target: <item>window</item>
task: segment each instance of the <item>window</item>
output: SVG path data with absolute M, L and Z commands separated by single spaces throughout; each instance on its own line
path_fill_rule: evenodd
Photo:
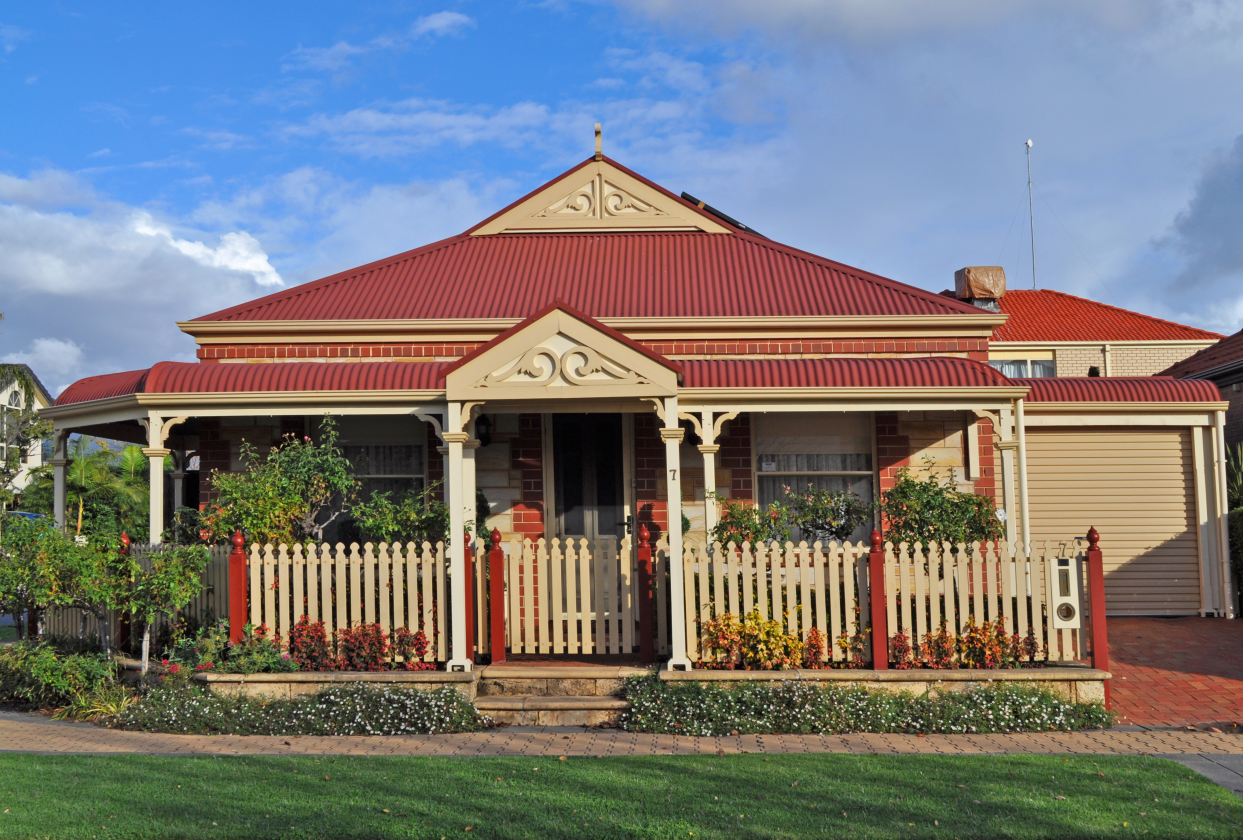
M 859 413 L 772 413 L 753 415 L 758 502 L 764 506 L 784 498 L 786 487 L 797 490 L 810 486 L 818 490 L 836 491 L 848 489 L 869 501 L 874 498 L 871 415 Z M 859 528 L 850 538 L 854 542 L 865 538 L 873 526 L 870 522 Z M 796 532 L 791 537 L 797 541 L 802 536 Z
M 425 454 L 423 445 L 395 444 L 381 444 L 343 447 L 344 454 L 354 467 L 358 476 L 362 482 L 361 497 L 368 500 L 376 492 L 389 492 L 395 496 L 405 491 L 422 489 L 425 484 Z
M 995 359 L 990 361 L 990 366 L 1007 376 L 1011 378 L 1029 378 L 1056 377 L 1056 366 L 1054 360 L 1050 359 Z

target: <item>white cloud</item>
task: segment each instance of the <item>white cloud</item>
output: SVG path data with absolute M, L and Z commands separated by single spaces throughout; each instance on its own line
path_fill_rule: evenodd
M 94 152 L 88 154 L 87 157 L 92 158 L 111 156 L 112 152 L 110 148 L 102 148 Z
M 374 43 L 362 46 L 357 46 L 341 41 L 329 47 L 302 47 L 301 45 L 290 54 L 282 68 L 286 70 L 307 69 L 337 72 L 347 67 L 354 56 L 370 52 L 377 48 Z
M 196 137 L 202 140 L 200 147 L 217 150 L 230 150 L 248 147 L 251 143 L 250 137 L 225 130 L 208 130 L 191 127 L 180 129 L 180 133 Z
M 414 37 L 429 36 L 441 37 L 461 33 L 465 28 L 475 27 L 475 21 L 467 15 L 451 11 L 442 11 L 419 18 L 411 27 L 411 32 Z
M 30 32 L 14 25 L 0 23 L 0 45 L 6 53 L 13 52 L 17 47 L 18 43 L 31 37 Z
M 175 249 L 201 265 L 213 268 L 221 268 L 250 274 L 259 285 L 282 285 L 281 277 L 269 263 L 267 255 L 257 239 L 245 232 L 232 232 L 224 234 L 216 248 L 212 248 L 201 242 L 176 238 L 168 226 L 156 223 L 148 213 L 139 211 L 133 215 L 133 229 L 140 234 L 165 240 Z
M 4 362 L 15 364 L 26 364 L 34 371 L 36 376 L 45 382 L 54 381 L 58 383 L 53 388 L 53 396 L 58 395 L 70 382 L 62 381 L 79 369 L 83 361 L 83 349 L 73 341 L 64 339 L 41 337 L 33 340 L 25 351 L 9 353 L 0 358 Z

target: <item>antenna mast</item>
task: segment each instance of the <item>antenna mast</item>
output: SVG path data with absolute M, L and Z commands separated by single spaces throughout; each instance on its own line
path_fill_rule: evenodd
M 1034 206 L 1032 197 L 1031 158 L 1032 140 L 1028 139 L 1025 144 L 1026 148 L 1028 177 L 1029 199 L 1029 211 L 1031 242 L 1032 260 L 1032 289 L 1036 290 L 1036 263 L 1035 246 L 1034 223 Z

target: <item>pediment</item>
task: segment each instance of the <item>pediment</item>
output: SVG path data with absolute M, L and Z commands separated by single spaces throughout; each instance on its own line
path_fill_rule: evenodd
M 457 401 L 601 399 L 673 396 L 677 392 L 678 372 L 646 351 L 563 309 L 557 308 L 528 321 L 467 357 L 445 375 L 447 399 Z
M 727 228 L 707 215 L 687 207 L 651 185 L 632 176 L 605 159 L 593 162 L 573 170 L 472 232 L 474 236 L 511 232 L 607 230 L 694 230 L 716 233 L 728 233 Z

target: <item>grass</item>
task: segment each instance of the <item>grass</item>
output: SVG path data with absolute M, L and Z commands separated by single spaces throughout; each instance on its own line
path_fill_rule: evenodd
M 0 837 L 107 838 L 590 838 L 840 837 L 885 838 L 1238 837 L 1243 820 L 1243 801 L 1174 762 L 1136 757 L 979 756 L 975 757 L 802 755 L 591 758 L 446 758 L 57 756 L 0 754 Z

